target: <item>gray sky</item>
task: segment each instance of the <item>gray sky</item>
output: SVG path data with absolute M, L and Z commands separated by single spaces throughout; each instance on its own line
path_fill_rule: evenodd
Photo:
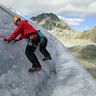
M 81 17 L 83 16 L 96 15 L 96 0 L 0 0 L 0 3 L 4 5 L 6 5 L 10 7 L 12 7 L 17 10 L 24 15 L 28 15 L 41 13 L 44 12 L 52 12 L 57 14 L 61 14 L 61 15 L 63 14 L 77 16 Z

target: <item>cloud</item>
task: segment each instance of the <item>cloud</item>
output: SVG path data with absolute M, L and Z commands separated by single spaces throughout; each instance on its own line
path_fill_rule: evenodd
M 0 0 L 0 1 L 3 5 L 10 6 L 18 11 L 24 15 L 32 15 L 30 14 L 34 15 L 32 14 L 36 15 L 44 12 L 52 12 L 56 14 L 60 15 L 77 16 L 82 17 L 92 15 L 96 16 L 96 0 L 86 0 L 88 1 L 84 0 Z
M 96 2 L 92 2 L 90 4 L 86 4 L 85 5 L 83 4 L 81 6 L 79 5 L 79 6 L 76 6 L 76 5 L 70 3 L 70 4 L 66 4 L 64 7 L 61 8 L 60 10 L 57 12 L 57 14 L 61 14 L 61 15 L 67 15 L 67 16 L 78 16 L 78 17 L 84 17 L 84 16 L 96 16 Z M 83 2 L 82 2 L 83 3 Z M 85 6 L 86 5 L 86 6 Z
M 83 21 L 84 23 L 84 19 L 82 18 L 68 18 L 60 16 L 58 16 L 60 19 L 67 23 L 71 26 L 79 26 Z

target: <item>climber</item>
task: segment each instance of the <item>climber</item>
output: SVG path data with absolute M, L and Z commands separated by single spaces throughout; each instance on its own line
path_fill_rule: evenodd
M 38 45 L 39 45 L 39 49 L 40 51 L 44 56 L 43 60 L 42 58 L 43 61 L 50 60 L 51 60 L 51 57 L 49 53 L 46 49 L 47 43 L 47 39 L 42 33 L 40 30 L 37 30 L 34 28 L 33 27 L 31 24 L 29 24 L 27 20 L 20 20 L 22 19 L 18 16 L 15 16 L 13 20 L 13 22 L 17 27 L 14 31 L 9 37 L 8 39 L 4 39 L 4 41 L 8 42 L 8 43 L 13 40 L 15 41 L 13 42 L 21 41 L 19 40 L 26 39 L 27 41 L 27 46 L 25 52 L 26 55 L 28 59 L 32 64 L 32 67 L 28 69 L 30 70 L 27 71 L 32 72 L 37 71 L 42 69 L 42 65 L 41 67 L 40 63 L 37 58 L 35 54 L 34 53 Z M 21 35 L 17 38 L 19 39 L 15 39 L 18 35 Z

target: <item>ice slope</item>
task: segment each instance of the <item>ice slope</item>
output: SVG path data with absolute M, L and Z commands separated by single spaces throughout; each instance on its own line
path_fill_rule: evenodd
M 12 19 L 15 14 L 8 9 L 1 5 L 0 6 L 0 96 L 96 96 L 96 82 L 85 69 L 83 69 L 81 65 L 79 63 L 71 54 L 68 49 L 67 49 L 54 37 L 45 30 L 41 28 L 36 24 L 30 21 L 28 21 L 34 25 L 34 27 L 35 27 L 41 30 L 45 34 L 48 39 L 49 40 L 47 49 L 49 50 L 53 59 L 52 61 L 48 61 L 44 62 L 42 60 L 43 56 L 42 55 L 38 50 L 37 48 L 36 53 L 38 57 L 40 62 L 43 67 L 42 71 L 34 73 L 28 73 L 27 71 L 30 66 L 31 68 L 31 65 L 29 61 L 27 59 L 24 53 L 24 51 L 26 46 L 26 42 L 27 41 L 23 40 L 15 44 L 13 42 L 9 44 L 8 44 L 2 40 L 3 36 L 4 38 L 8 37 L 15 27 L 12 22 Z

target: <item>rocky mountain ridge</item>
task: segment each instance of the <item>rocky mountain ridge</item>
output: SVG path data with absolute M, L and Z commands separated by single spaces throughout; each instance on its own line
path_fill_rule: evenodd
M 43 13 L 35 17 L 32 17 L 31 19 L 40 25 L 44 28 L 48 30 L 54 30 L 56 27 L 56 29 L 60 29 L 65 30 L 63 29 L 71 30 L 71 27 L 66 23 L 58 18 L 55 14 L 51 13 Z

